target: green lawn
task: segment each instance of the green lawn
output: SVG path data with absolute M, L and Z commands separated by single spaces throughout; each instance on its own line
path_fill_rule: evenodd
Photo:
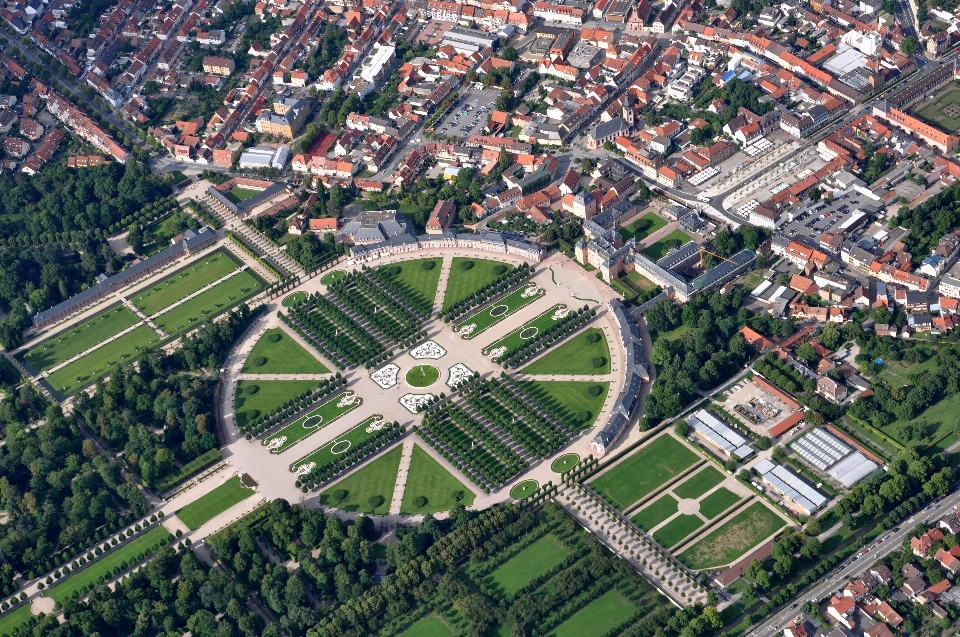
M 397 446 L 332 486 L 323 492 L 320 497 L 323 504 L 336 507 L 343 510 L 371 514 L 385 515 L 389 512 L 402 454 L 402 446 Z M 347 492 L 347 497 L 340 502 L 333 498 L 333 492 L 341 489 Z
M 557 473 L 562 473 L 571 469 L 578 463 L 580 458 L 578 454 L 574 453 L 567 453 L 555 459 L 551 465 L 551 470 Z
M 669 494 L 665 494 L 642 509 L 635 515 L 631 519 L 638 527 L 648 532 L 678 511 L 678 500 Z
M 133 361 L 140 350 L 147 349 L 159 343 L 161 339 L 149 326 L 142 325 L 132 331 L 95 350 L 49 375 L 45 378 L 57 392 L 67 395 L 105 375 L 117 364 L 124 364 Z
M 623 510 L 653 491 L 695 463 L 700 458 L 697 454 L 675 438 L 668 434 L 663 434 L 644 446 L 590 483 L 591 487 L 602 497 L 619 510 Z
M 582 637 L 588 635 L 603 635 L 628 619 L 637 611 L 636 605 L 617 589 L 613 589 L 602 595 L 577 612 L 554 630 L 547 637 Z
M 960 393 L 945 397 L 922 412 L 910 421 L 914 432 L 923 431 L 924 435 L 920 436 L 915 433 L 913 439 L 908 441 L 902 436 L 897 433 L 903 421 L 898 420 L 882 428 L 883 432 L 895 440 L 906 446 L 916 448 L 920 451 L 944 437 L 953 432 L 960 419 Z
M 659 230 L 667 225 L 667 221 L 662 218 L 653 212 L 649 212 L 627 226 L 620 229 L 620 234 L 625 242 L 632 237 L 639 241 Z
M 163 526 L 159 524 L 96 561 L 88 564 L 85 568 L 71 575 L 45 593 L 44 597 L 49 597 L 62 604 L 75 591 L 79 591 L 84 587 L 96 583 L 100 576 L 113 572 L 116 568 L 122 567 L 125 562 L 128 567 L 132 567 L 139 553 L 151 550 L 158 542 L 167 541 L 173 537 Z
M 547 534 L 517 554 L 491 573 L 486 579 L 487 583 L 493 585 L 502 596 L 509 596 L 526 585 L 534 579 L 545 573 L 564 560 L 572 551 L 552 534 Z
M 692 532 L 701 527 L 704 523 L 698 516 L 681 514 L 677 516 L 670 521 L 655 532 L 653 537 L 660 545 L 666 548 L 670 548 L 692 533 Z
M 960 118 L 955 113 L 951 115 L 946 112 L 945 108 L 948 107 L 955 109 L 960 105 L 960 91 L 956 90 L 952 90 L 944 94 L 939 95 L 932 101 L 920 108 L 917 112 L 925 119 L 936 122 L 940 127 L 950 132 L 955 132 L 960 129 Z
M 155 323 L 166 332 L 171 335 L 181 334 L 233 307 L 263 289 L 264 283 L 250 270 L 246 270 L 218 284 L 186 302 L 156 318 Z
M 220 279 L 240 267 L 239 262 L 224 250 L 220 250 L 197 262 L 172 274 L 129 300 L 145 314 L 151 316 L 183 298 Z
M 678 556 L 681 561 L 693 569 L 703 569 L 720 567 L 732 563 L 785 525 L 784 520 L 761 501 L 757 501 L 689 548 Z
M 609 387 L 609 382 L 573 381 L 532 381 L 527 384 L 539 398 L 544 400 L 547 405 L 559 412 L 562 417 L 573 419 L 579 414 L 589 413 L 589 417 L 580 423 L 581 428 L 587 428 L 593 425 L 598 416 L 606 397 Z M 596 396 L 591 396 L 588 392 L 589 388 L 596 385 L 601 386 L 601 392 Z
M 456 303 L 465 299 L 481 288 L 497 279 L 499 275 L 494 270 L 501 268 L 512 269 L 509 265 L 496 261 L 490 260 L 459 257 L 453 257 L 450 274 L 448 278 L 444 298 L 443 311 L 447 310 Z M 473 262 L 473 267 L 465 270 L 461 265 L 467 262 Z
M 535 492 L 539 485 L 537 481 L 532 479 L 524 480 L 518 483 L 511 489 L 510 494 L 511 498 L 518 500 L 520 500 L 529 496 Z
M 644 249 L 643 254 L 656 261 L 664 256 L 668 251 L 667 243 L 673 241 L 679 241 L 681 246 L 690 241 L 691 237 L 683 231 L 678 229 L 670 233 Z
M 658 287 L 655 283 L 643 276 L 638 271 L 634 270 L 621 277 L 620 281 L 625 283 L 630 287 L 639 293 L 648 291 Z
M 378 418 L 374 416 L 367 419 L 335 440 L 330 442 L 319 449 L 301 458 L 290 465 L 289 470 L 295 473 L 299 467 L 313 463 L 314 467 L 303 475 L 308 476 L 312 473 L 318 472 L 330 465 L 335 464 L 341 454 L 353 447 L 361 445 L 374 436 L 378 430 L 366 430 Z
M 238 381 L 235 399 L 236 418 L 238 425 L 242 426 L 262 415 L 271 413 L 288 401 L 310 389 L 315 389 L 318 385 L 318 381 Z M 253 385 L 258 386 L 258 391 L 253 394 L 246 394 L 244 388 Z
M 328 286 L 337 281 L 345 277 L 346 273 L 342 270 L 334 270 L 324 275 L 321 279 L 321 283 L 326 286 Z
M 104 312 L 61 334 L 36 345 L 28 350 L 22 359 L 37 371 L 41 372 L 60 364 L 100 343 L 140 321 L 136 314 L 122 305 L 116 305 Z
M 712 519 L 724 511 L 728 509 L 742 498 L 724 487 L 722 487 L 700 501 L 700 513 L 708 519 Z
M 245 361 L 241 371 L 245 373 L 268 374 L 323 374 L 330 373 L 329 369 L 281 328 L 272 328 L 265 331 L 259 339 Z M 260 357 L 265 359 L 264 364 L 258 366 L 256 362 Z
M 682 338 L 684 334 L 692 330 L 691 326 L 682 325 L 672 330 L 663 333 L 655 332 L 651 332 L 652 340 L 655 342 L 661 338 L 663 338 L 672 341 Z
M 525 296 L 528 286 L 524 286 L 503 298 L 491 303 L 475 314 L 455 326 L 457 332 L 470 325 L 474 326 L 472 331 L 463 338 L 471 339 L 515 313 L 540 298 L 545 293 L 541 290 L 538 294 Z
M 466 506 L 471 506 L 476 496 L 471 490 L 441 465 L 427 452 L 418 445 L 414 444 L 400 511 L 403 514 L 411 514 L 448 511 L 458 502 Z M 413 499 L 419 496 L 427 497 L 426 505 L 418 508 L 413 503 Z M 458 500 L 456 496 L 461 493 L 462 497 Z
M 694 499 L 698 498 L 715 486 L 725 480 L 726 476 L 718 470 L 708 464 L 702 469 L 686 479 L 684 482 L 673 488 L 673 492 L 679 497 L 685 499 Z
M 283 299 L 282 304 L 285 307 L 290 307 L 297 303 L 298 303 L 307 298 L 308 294 L 302 291 L 298 291 L 288 295 Z
M 244 201 L 257 195 L 261 191 L 239 187 L 235 187 L 228 191 L 228 197 L 232 199 L 236 203 Z
M 400 267 L 400 273 L 393 277 L 394 281 L 400 283 L 405 288 L 422 299 L 431 303 L 435 300 L 442 267 L 442 257 L 420 259 L 398 262 L 386 267 Z M 435 265 L 430 269 L 424 269 L 424 264 L 429 262 Z
M 399 637 L 454 637 L 456 633 L 441 617 L 435 614 L 430 614 L 414 623 L 409 628 L 399 635 Z
M 195 530 L 207 522 L 236 504 L 253 495 L 255 491 L 242 486 L 239 476 L 234 476 L 215 489 L 179 510 L 176 514 L 183 523 L 191 530 Z
M 553 319 L 554 314 L 564 306 L 556 304 L 539 315 L 523 324 L 505 336 L 485 347 L 481 352 L 485 355 L 497 348 L 505 348 L 505 352 L 501 356 L 506 357 L 518 349 L 529 340 L 534 339 L 539 335 L 547 331 L 561 319 Z
M 357 408 L 362 404 L 362 400 L 356 397 L 352 403 L 338 406 L 339 402 L 353 392 L 345 391 L 337 394 L 306 414 L 263 439 L 261 443 L 265 446 L 271 445 L 271 441 L 281 438 L 287 439 L 271 449 L 272 453 L 280 454 L 302 440 L 324 428 L 347 413 Z
M 416 388 L 421 388 L 428 387 L 438 381 L 440 377 L 440 371 L 435 366 L 427 364 L 419 364 L 407 371 L 405 378 L 405 382 L 409 385 Z
M 589 328 L 577 334 L 559 346 L 554 348 L 522 369 L 520 373 L 533 374 L 594 374 L 601 375 L 610 373 L 610 353 L 607 341 L 602 329 L 598 328 Z M 605 361 L 601 367 L 593 367 L 592 362 L 594 358 L 601 358 Z M 599 336 L 599 340 L 591 344 L 590 339 Z
M 882 365 L 874 366 L 879 370 L 876 375 L 876 379 L 886 381 L 890 386 L 895 388 L 912 383 L 909 376 L 930 372 L 937 368 L 936 357 L 931 354 L 936 349 L 925 343 L 915 343 L 911 349 L 920 350 L 928 357 L 923 363 L 910 363 L 905 360 L 898 361 L 885 359 Z
M 26 622 L 33 616 L 31 612 L 31 602 L 27 601 L 13 611 L 0 616 L 0 635 L 6 634 L 7 635 L 11 634 L 13 629 L 19 627 Z

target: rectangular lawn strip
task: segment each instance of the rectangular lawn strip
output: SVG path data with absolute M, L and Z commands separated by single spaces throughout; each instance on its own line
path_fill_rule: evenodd
M 322 492 L 320 496 L 321 502 L 329 506 L 335 506 L 339 509 L 361 513 L 384 515 L 389 512 L 396 482 L 402 454 L 402 445 L 398 445 Z M 340 488 L 347 492 L 346 498 L 340 501 L 332 500 L 332 493 Z
M 591 602 L 570 617 L 553 631 L 549 633 L 549 637 L 582 637 L 586 635 L 603 635 L 628 619 L 637 611 L 636 605 L 617 589 L 612 589 Z
M 331 441 L 319 449 L 307 455 L 292 463 L 289 468 L 291 472 L 295 472 L 299 466 L 311 463 L 316 465 L 307 475 L 318 472 L 330 465 L 335 464 L 341 455 L 350 449 L 361 445 L 377 434 L 377 431 L 366 432 L 366 428 L 376 420 L 377 416 L 372 416 L 351 429 L 335 440 Z
M 576 334 L 568 340 L 532 362 L 520 371 L 527 374 L 574 374 L 583 375 L 596 374 L 601 375 L 610 373 L 610 353 L 607 341 L 601 328 L 589 328 Z M 592 361 L 598 358 L 603 358 L 603 364 L 598 367 L 593 367 Z M 589 339 L 595 335 L 600 336 L 599 340 L 590 344 Z
M 678 556 L 683 563 L 695 570 L 718 567 L 732 563 L 763 540 L 770 536 L 786 524 L 784 520 L 761 501 L 757 501 L 742 511 Z
M 181 334 L 200 325 L 203 321 L 211 319 L 257 293 L 263 288 L 263 284 L 259 278 L 252 274 L 250 270 L 246 270 L 220 283 L 188 301 L 156 318 L 155 323 L 170 335 Z
M 46 377 L 47 382 L 58 392 L 67 395 L 107 374 L 114 365 L 132 361 L 140 350 L 147 349 L 160 342 L 160 336 L 146 324 L 141 326 L 80 358 Z
M 441 617 L 436 614 L 430 614 L 414 623 L 409 628 L 399 635 L 399 637 L 454 637 L 456 633 L 448 625 Z
M 237 200 L 238 203 L 256 196 L 261 191 L 238 187 L 230 190 L 229 192 L 229 196 Z
M 590 417 L 578 423 L 581 428 L 587 428 L 593 425 L 599 414 L 609 390 L 609 382 L 577 381 L 527 381 L 528 386 L 532 388 L 535 395 L 541 398 L 547 408 L 568 420 L 576 419 L 578 414 L 590 413 Z M 589 387 L 598 385 L 602 388 L 598 396 L 590 396 Z
M 286 426 L 264 438 L 261 444 L 268 445 L 269 441 L 277 438 L 286 437 L 285 441 L 273 450 L 274 453 L 280 453 L 288 449 L 295 444 L 337 420 L 347 413 L 360 406 L 363 401 L 354 395 L 354 402 L 338 407 L 338 402 L 352 392 L 341 392 Z
M 33 617 L 31 610 L 32 601 L 27 601 L 13 611 L 0 616 L 0 634 L 11 634 L 13 629 L 19 627 Z
M 628 457 L 590 483 L 592 488 L 612 505 L 621 511 L 633 503 L 639 500 L 695 463 L 700 458 L 697 454 L 669 434 L 663 434 Z
M 508 596 L 520 589 L 536 578 L 545 573 L 564 560 L 571 553 L 571 549 L 565 545 L 555 536 L 551 534 L 547 534 L 526 548 L 488 575 L 487 580 L 490 584 L 494 585 L 503 596 Z
M 179 519 L 192 531 L 198 528 L 221 513 L 254 494 L 254 490 L 242 486 L 239 476 L 234 476 L 218 487 L 176 512 Z
M 418 296 L 425 301 L 431 303 L 435 300 L 442 267 L 442 258 L 429 258 L 427 259 L 418 259 L 394 263 L 387 267 L 397 267 L 401 269 L 400 273 L 393 277 L 393 281 L 400 283 L 412 293 Z M 434 268 L 425 271 L 423 264 L 427 262 L 434 262 Z
M 468 507 L 474 502 L 475 494 L 428 453 L 418 445 L 414 443 L 400 510 L 400 514 L 416 514 L 430 512 L 448 511 L 458 502 Z M 425 497 L 428 504 L 419 508 L 412 503 L 417 496 Z M 455 494 L 462 491 L 463 498 L 457 501 Z
M 723 487 L 721 487 L 700 501 L 700 513 L 708 519 L 712 519 L 741 500 L 740 496 Z
M 115 305 L 104 312 L 63 333 L 36 345 L 28 350 L 23 359 L 38 372 L 42 372 L 66 361 L 115 335 L 140 321 L 134 312 L 122 305 Z
M 497 348 L 505 347 L 506 351 L 502 356 L 507 356 L 520 347 L 527 341 L 546 331 L 556 323 L 552 316 L 555 312 L 561 308 L 561 304 L 556 304 L 539 315 L 519 327 L 512 332 L 481 350 L 484 355 Z
M 311 380 L 307 381 L 262 381 L 240 380 L 237 385 L 235 400 L 236 417 L 238 425 L 242 426 L 260 416 L 272 413 L 286 402 L 310 389 L 315 389 L 318 385 L 318 381 Z M 245 391 L 247 386 L 255 386 L 258 390 L 251 395 Z
M 168 540 L 173 537 L 162 525 L 158 524 L 149 530 L 116 549 L 94 562 L 87 564 L 82 570 L 75 572 L 45 593 L 44 597 L 49 597 L 62 604 L 74 591 L 78 591 L 85 587 L 96 583 L 100 576 L 111 573 L 125 561 L 131 568 L 138 554 L 149 550 L 159 542 Z
M 680 484 L 673 488 L 673 492 L 681 499 L 694 499 L 698 498 L 715 486 L 724 481 L 726 477 L 717 469 L 708 464 L 702 469 L 686 479 Z
M 179 300 L 220 279 L 240 267 L 240 263 L 225 251 L 220 250 L 176 272 L 156 283 L 129 300 L 147 315 L 151 316 Z
M 317 374 L 330 373 L 329 369 L 312 354 L 303 347 L 288 333 L 280 328 L 272 328 L 265 331 L 256 343 L 245 361 L 241 372 L 245 373 L 268 374 Z M 263 357 L 266 362 L 258 366 L 255 361 Z M 280 339 L 274 340 L 278 334 Z
M 643 250 L 643 254 L 655 261 L 665 256 L 668 251 L 667 242 L 672 241 L 679 241 L 681 246 L 690 241 L 691 237 L 683 231 L 678 229 L 663 237 Z
M 497 279 L 499 275 L 493 271 L 498 266 L 504 266 L 509 270 L 511 266 L 500 262 L 491 260 L 459 257 L 454 257 L 452 263 L 444 294 L 443 311 L 447 310 L 456 303 L 462 301 L 481 288 Z M 474 263 L 472 268 L 464 270 L 462 264 L 469 261 Z
M 463 338 L 471 339 L 515 313 L 543 296 L 543 292 L 524 297 L 527 287 L 526 285 L 498 300 L 491 303 L 475 314 L 455 326 L 458 333 L 463 327 L 472 324 L 476 325 L 474 330 Z
M 632 522 L 645 531 L 649 531 L 667 519 L 678 511 L 678 500 L 669 494 L 665 494 L 652 503 L 647 505 L 631 518 Z
M 668 548 L 676 544 L 705 523 L 698 516 L 682 514 L 676 517 L 656 531 L 653 536 L 656 541 L 663 547 Z
M 653 212 L 649 212 L 627 226 L 620 229 L 620 234 L 625 241 L 631 238 L 635 238 L 638 242 L 667 225 L 667 221 Z

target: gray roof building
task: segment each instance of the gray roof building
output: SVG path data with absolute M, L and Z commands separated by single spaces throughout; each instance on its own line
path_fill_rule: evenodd
M 390 239 L 404 235 L 409 235 L 415 239 L 413 224 L 406 221 L 404 215 L 395 210 L 383 210 L 379 211 L 365 211 L 361 213 L 359 220 L 348 222 L 342 230 L 343 237 L 355 244 L 360 245 L 384 242 Z

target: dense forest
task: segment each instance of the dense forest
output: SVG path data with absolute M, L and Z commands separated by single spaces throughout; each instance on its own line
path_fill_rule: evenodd
M 930 253 L 942 236 L 960 228 L 960 184 L 954 184 L 938 194 L 930 197 L 921 204 L 911 209 L 903 205 L 898 211 L 898 215 L 889 221 L 891 227 L 901 226 L 911 231 L 904 241 L 917 264 Z

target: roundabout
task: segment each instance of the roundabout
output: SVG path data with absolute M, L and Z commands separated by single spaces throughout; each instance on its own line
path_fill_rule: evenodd
M 406 373 L 405 378 L 406 383 L 412 387 L 421 388 L 429 387 L 438 381 L 440 376 L 439 370 L 434 366 L 425 364 L 421 364 L 411 369 Z

